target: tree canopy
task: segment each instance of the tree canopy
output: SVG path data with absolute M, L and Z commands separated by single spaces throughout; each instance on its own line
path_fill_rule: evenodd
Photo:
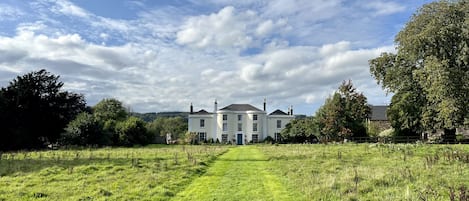
M 417 11 L 395 38 L 397 53 L 383 53 L 377 58 L 370 60 L 370 70 L 372 75 L 384 89 L 394 93 L 388 114 L 393 125 L 397 131 L 409 131 L 417 133 L 427 130 L 440 129 L 451 130 L 454 135 L 454 129 L 469 124 L 469 2 L 465 0 L 458 1 L 440 1 L 427 4 Z
M 363 94 L 356 91 L 351 81 L 344 81 L 337 91 L 325 101 L 324 105 L 320 107 L 316 113 L 314 121 L 322 136 L 331 139 L 338 139 L 350 137 L 355 137 L 366 136 L 365 122 L 371 111 L 370 107 L 367 103 L 367 99 Z
M 16 78 L 5 88 L 1 88 L 0 97 L 0 119 L 2 130 L 0 134 L 0 149 L 8 150 L 17 149 L 30 149 L 43 147 L 45 143 L 56 142 L 60 136 L 68 122 L 75 118 L 76 115 L 85 109 L 85 101 L 82 95 L 61 90 L 64 84 L 59 80 L 59 76 L 55 76 L 43 69 L 39 71 L 25 74 Z

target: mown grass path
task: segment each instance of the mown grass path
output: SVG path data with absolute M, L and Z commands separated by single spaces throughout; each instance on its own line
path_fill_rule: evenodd
M 185 190 L 177 194 L 174 200 L 217 200 L 221 201 L 236 200 L 295 200 L 293 194 L 285 189 L 276 175 L 268 171 L 268 165 L 267 158 L 254 146 L 239 146 L 231 149 L 226 153 L 218 158 L 216 162 L 207 170 L 207 173 L 193 181 Z

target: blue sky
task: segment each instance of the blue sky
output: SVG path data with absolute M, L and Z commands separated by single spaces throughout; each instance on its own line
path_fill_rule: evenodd
M 351 79 L 356 87 L 368 97 L 369 103 L 376 105 L 389 103 L 390 98 L 372 78 L 369 73 L 368 60 L 385 51 L 394 52 L 394 37 L 419 7 L 432 1 L 426 0 L 240 0 L 235 1 L 221 0 L 98 0 L 35 0 L 31 1 L 1 0 L 0 5 L 0 86 L 6 86 L 15 76 L 43 68 L 60 76 L 66 90 L 84 94 L 89 105 L 93 105 L 104 98 L 118 98 L 135 112 L 187 111 L 191 101 L 196 109 L 211 109 L 215 99 L 223 106 L 233 103 L 248 103 L 261 108 L 263 99 L 267 98 L 269 112 L 278 109 L 286 110 L 292 104 L 296 113 L 312 115 L 330 94 L 334 92 L 343 80 Z

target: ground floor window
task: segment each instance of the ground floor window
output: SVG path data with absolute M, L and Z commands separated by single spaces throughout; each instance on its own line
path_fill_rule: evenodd
M 274 140 L 276 141 L 280 141 L 281 137 L 280 133 L 274 133 Z
M 253 134 L 252 137 L 252 142 L 254 143 L 258 143 L 258 134 Z
M 222 134 L 222 143 L 226 143 L 228 140 L 228 134 Z
M 199 132 L 198 134 L 199 138 L 199 142 L 203 142 L 206 141 L 206 133 L 204 132 Z

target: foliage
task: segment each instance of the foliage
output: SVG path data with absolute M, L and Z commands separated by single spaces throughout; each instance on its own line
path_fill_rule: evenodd
M 116 99 L 110 98 L 112 99 L 104 99 L 97 104 L 93 107 L 93 113 L 96 119 L 101 122 L 105 122 L 110 120 L 121 121 L 126 119 L 128 115 L 126 109 L 121 102 Z
M 184 118 L 180 117 L 168 117 L 170 118 L 159 117 L 152 122 L 147 124 L 147 129 L 150 134 L 157 136 L 164 136 L 168 133 L 172 134 L 172 139 L 177 139 L 184 138 L 185 136 L 185 132 L 186 132 L 188 128 L 188 124 L 186 120 Z
M 149 143 L 152 139 L 152 137 L 147 134 L 147 132 L 144 121 L 136 117 L 129 117 L 124 121 L 118 121 L 115 127 L 115 131 L 119 138 L 118 143 L 118 145 L 123 145 L 128 146 L 136 144 L 144 145 Z
M 308 118 L 299 119 L 295 119 L 289 122 L 281 132 L 282 141 L 285 142 L 301 143 L 306 142 L 313 142 L 317 140 L 318 133 L 314 123 L 312 117 L 306 117 Z
M 337 92 L 327 99 L 326 100 L 324 105 L 320 107 L 316 113 L 314 122 L 322 136 L 331 139 L 339 139 L 349 137 L 358 137 L 366 135 L 365 121 L 371 112 L 371 108 L 367 103 L 367 99 L 362 93 L 358 93 L 351 83 L 350 79 L 348 82 L 344 81 Z
M 109 139 L 105 139 L 102 128 L 98 121 L 97 121 L 93 115 L 85 112 L 81 112 L 83 113 L 78 114 L 76 118 L 69 123 L 61 137 L 61 144 L 86 146 L 87 145 L 101 145 L 108 144 Z
M 45 143 L 53 143 L 57 141 L 67 124 L 79 113 L 85 109 L 85 101 L 82 95 L 69 92 L 62 90 L 63 83 L 59 81 L 59 76 L 55 76 L 43 69 L 36 72 L 32 72 L 18 77 L 9 83 L 7 87 L 1 89 L 0 96 L 0 118 L 2 125 L 2 131 L 0 134 L 0 149 L 5 150 L 39 148 L 43 147 Z
M 396 37 L 397 54 L 383 53 L 380 57 L 370 60 L 370 71 L 377 81 L 387 90 L 394 93 L 399 97 L 393 98 L 389 115 L 393 125 L 398 133 L 403 131 L 409 133 L 419 133 L 425 130 L 444 129 L 447 135 L 453 135 L 456 128 L 464 126 L 468 122 L 469 114 L 469 32 L 469 12 L 469 3 L 464 0 L 457 1 L 440 1 L 427 4 L 417 11 L 411 19 Z

